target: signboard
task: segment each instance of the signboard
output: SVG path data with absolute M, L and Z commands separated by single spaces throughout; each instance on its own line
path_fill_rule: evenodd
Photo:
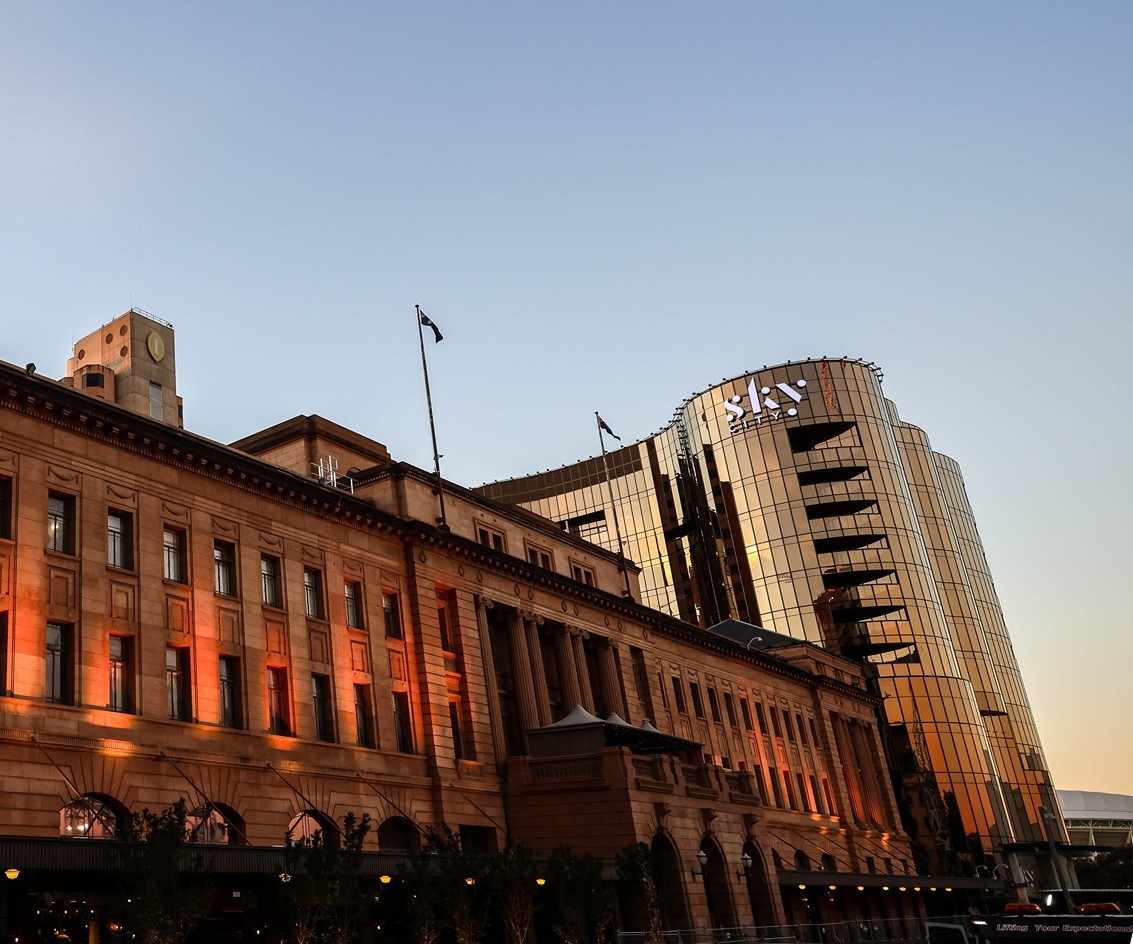
M 773 386 L 759 386 L 754 379 L 748 381 L 748 395 L 746 399 L 741 395 L 735 395 L 722 401 L 726 412 L 729 432 L 732 434 L 760 426 L 765 422 L 777 420 L 784 416 L 793 417 L 798 414 L 797 405 L 804 399 L 807 381 L 803 379 L 796 380 L 793 384 L 777 383 Z

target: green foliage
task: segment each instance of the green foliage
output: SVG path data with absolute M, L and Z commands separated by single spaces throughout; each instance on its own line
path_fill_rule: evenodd
M 554 917 L 554 930 L 564 944 L 603 944 L 607 927 L 613 916 L 614 902 L 610 885 L 602 880 L 603 864 L 601 860 L 589 854 L 580 857 L 561 847 L 554 852 L 547 868 L 547 875 L 553 899 Z
M 536 907 L 536 865 L 534 857 L 529 849 L 508 837 L 505 847 L 501 852 L 485 859 L 488 889 L 497 901 L 502 922 L 512 944 L 526 944 L 531 931 L 532 922 Z
M 1112 889 L 1133 887 L 1133 846 L 1125 845 L 1100 855 L 1092 861 L 1077 861 L 1074 867 L 1082 888 L 1105 888 Z
M 363 844 L 371 826 L 369 813 L 358 817 L 351 811 L 343 818 L 341 831 L 327 832 L 318 829 L 311 837 L 288 843 L 286 873 L 291 877 L 284 890 L 297 944 L 345 944 L 355 939 L 362 898 L 359 877 L 363 862 Z
M 620 880 L 633 886 L 641 897 L 646 919 L 645 944 L 663 944 L 663 926 L 661 902 L 659 887 L 658 871 L 651 848 L 643 842 L 626 846 L 617 856 L 617 869 Z
M 157 813 L 144 809 L 124 824 L 119 861 L 127 926 L 137 944 L 182 944 L 199 919 L 207 913 L 211 904 L 212 890 L 204 877 L 203 855 L 191 854 L 187 845 L 188 815 L 184 797 L 171 806 Z

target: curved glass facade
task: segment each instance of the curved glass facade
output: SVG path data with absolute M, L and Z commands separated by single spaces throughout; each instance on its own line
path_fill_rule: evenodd
M 878 368 L 860 360 L 792 362 L 724 382 L 684 402 L 670 425 L 652 437 L 608 454 L 609 482 L 600 459 L 590 459 L 559 470 L 487 485 L 478 490 L 496 500 L 519 504 L 560 523 L 563 528 L 617 551 L 614 506 L 626 554 L 640 565 L 643 603 L 706 628 L 732 617 L 819 644 L 869 664 L 885 706 L 895 773 L 901 782 L 910 829 L 929 854 L 976 866 L 995 854 L 1004 843 L 1041 841 L 1044 835 L 1038 807 L 1059 808 L 958 465 L 932 450 L 924 431 L 901 421 L 894 405 L 883 396 Z

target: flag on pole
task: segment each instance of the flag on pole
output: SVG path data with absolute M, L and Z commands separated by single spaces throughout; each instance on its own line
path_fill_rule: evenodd
M 439 343 L 443 340 L 443 336 L 435 323 L 426 315 L 424 311 L 418 308 L 418 311 L 421 325 L 432 329 L 435 337 L 435 343 Z
M 622 440 L 613 431 L 600 415 L 598 417 L 598 422 L 601 429 L 620 442 Z

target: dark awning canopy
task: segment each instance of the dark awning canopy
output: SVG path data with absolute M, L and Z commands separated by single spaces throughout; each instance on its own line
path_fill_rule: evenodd
M 700 752 L 701 743 L 660 731 L 646 719 L 640 726 L 632 726 L 614 713 L 604 720 L 592 714 L 581 706 L 577 706 L 571 713 L 552 725 L 527 731 L 528 745 L 533 756 L 557 756 L 590 753 L 609 747 L 625 747 L 635 754 L 673 754 L 693 750 Z

